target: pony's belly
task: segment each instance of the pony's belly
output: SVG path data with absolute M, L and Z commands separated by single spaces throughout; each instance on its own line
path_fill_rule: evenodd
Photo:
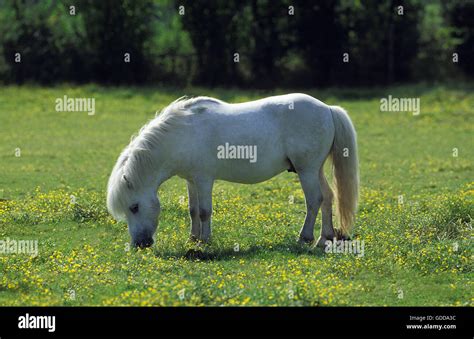
M 250 163 L 246 164 L 239 160 L 232 164 L 232 160 L 226 160 L 227 164 L 219 166 L 215 179 L 238 183 L 251 184 L 262 182 L 268 180 L 282 172 L 288 170 L 288 165 L 284 161 L 280 164 L 274 164 L 271 166 L 263 166 Z

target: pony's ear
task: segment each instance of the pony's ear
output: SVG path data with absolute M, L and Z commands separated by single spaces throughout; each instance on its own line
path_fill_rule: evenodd
M 124 174 L 122 178 L 123 178 L 123 179 L 126 183 L 128 188 L 131 189 L 132 189 L 132 185 L 130 181 L 128 179 L 125 174 Z

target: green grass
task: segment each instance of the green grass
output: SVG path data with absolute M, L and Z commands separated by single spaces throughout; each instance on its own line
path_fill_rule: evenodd
M 92 85 L 75 87 L 2 87 L 0 93 L 0 239 L 38 239 L 39 255 L 0 254 L 0 305 L 401 305 L 473 305 L 472 220 L 474 216 L 473 148 L 474 85 L 464 84 L 456 86 L 410 86 L 368 90 L 313 90 L 308 93 L 328 103 L 341 105 L 349 111 L 358 132 L 362 191 L 354 238 L 364 241 L 364 255 L 326 254 L 320 249 L 302 248 L 295 243 L 304 218 L 304 199 L 296 175 L 284 173 L 267 182 L 255 185 L 241 185 L 224 182 L 215 183 L 214 195 L 213 239 L 203 260 L 190 260 L 184 255 L 193 246 L 187 242 L 189 230 L 186 196 L 185 182 L 174 177 L 158 190 L 162 207 L 156 246 L 146 250 L 128 250 L 129 238 L 126 225 L 112 221 L 105 208 L 105 188 L 108 176 L 119 153 L 138 129 L 159 110 L 181 95 L 208 95 L 235 102 L 289 92 L 285 89 L 271 92 L 195 89 L 179 90 L 159 88 L 109 88 Z M 379 112 L 379 101 L 390 94 L 394 97 L 421 97 L 421 115 L 415 116 L 406 112 Z M 96 116 L 78 112 L 55 112 L 55 99 L 64 95 L 96 98 Z M 21 148 L 21 157 L 15 157 L 15 148 Z M 458 148 L 458 157 L 453 157 L 453 148 Z M 403 204 L 397 202 L 402 194 Z M 319 215 L 316 232 L 320 226 Z

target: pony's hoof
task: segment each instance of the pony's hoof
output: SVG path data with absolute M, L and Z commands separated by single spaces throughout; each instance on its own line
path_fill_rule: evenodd
M 198 242 L 205 245 L 210 244 L 211 240 L 211 237 L 209 236 L 205 237 L 200 237 L 198 240 Z
M 328 239 L 324 237 L 319 237 L 316 244 L 316 247 L 323 249 L 325 249 L 327 245 L 327 241 L 329 241 L 327 240 L 332 241 Z
M 339 240 L 346 241 L 351 240 L 350 236 L 345 234 L 344 234 L 338 230 L 336 232 L 336 239 Z
M 206 238 L 205 239 L 194 235 L 190 235 L 188 239 L 188 242 L 199 246 L 202 245 L 206 245 L 210 243 L 210 237 Z
M 312 247 L 314 245 L 315 241 L 315 239 L 314 238 L 310 238 L 300 237 L 298 240 L 298 244 L 303 247 L 308 247 L 306 246 Z
M 189 242 L 193 243 L 197 243 L 201 240 L 196 236 L 194 235 L 190 235 L 188 239 Z

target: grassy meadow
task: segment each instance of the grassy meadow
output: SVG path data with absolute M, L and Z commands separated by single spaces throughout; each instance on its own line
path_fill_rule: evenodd
M 43 88 L 34 86 L 0 87 L 0 239 L 38 240 L 38 255 L 0 253 L 0 305 L 311 305 L 392 305 L 473 305 L 473 284 L 472 219 L 474 215 L 474 84 L 454 86 L 409 86 L 363 90 L 311 90 L 305 92 L 330 104 L 340 105 L 348 110 L 358 133 L 361 181 L 360 205 L 353 237 L 364 241 L 364 255 L 324 253 L 321 249 L 301 247 L 296 242 L 305 214 L 304 198 L 296 174 L 285 172 L 269 181 L 254 186 L 217 182 L 214 188 L 213 238 L 204 258 L 197 260 L 185 256 L 192 245 L 187 242 L 189 232 L 186 186 L 183 180 L 174 177 L 159 188 L 162 209 L 155 246 L 144 250 L 129 250 L 127 224 L 116 222 L 108 215 L 105 204 L 105 190 L 108 177 L 119 153 L 141 126 L 171 101 L 183 95 L 209 95 L 234 103 L 292 91 L 288 90 L 262 91 L 153 88 L 111 88 L 92 85 Z M 415 116 L 409 112 L 380 112 L 380 98 L 395 97 L 420 97 L 421 113 Z M 95 115 L 90 116 L 85 112 L 55 112 L 55 99 L 64 97 L 95 97 Z M 316 229 L 318 234 L 322 219 L 319 214 Z

